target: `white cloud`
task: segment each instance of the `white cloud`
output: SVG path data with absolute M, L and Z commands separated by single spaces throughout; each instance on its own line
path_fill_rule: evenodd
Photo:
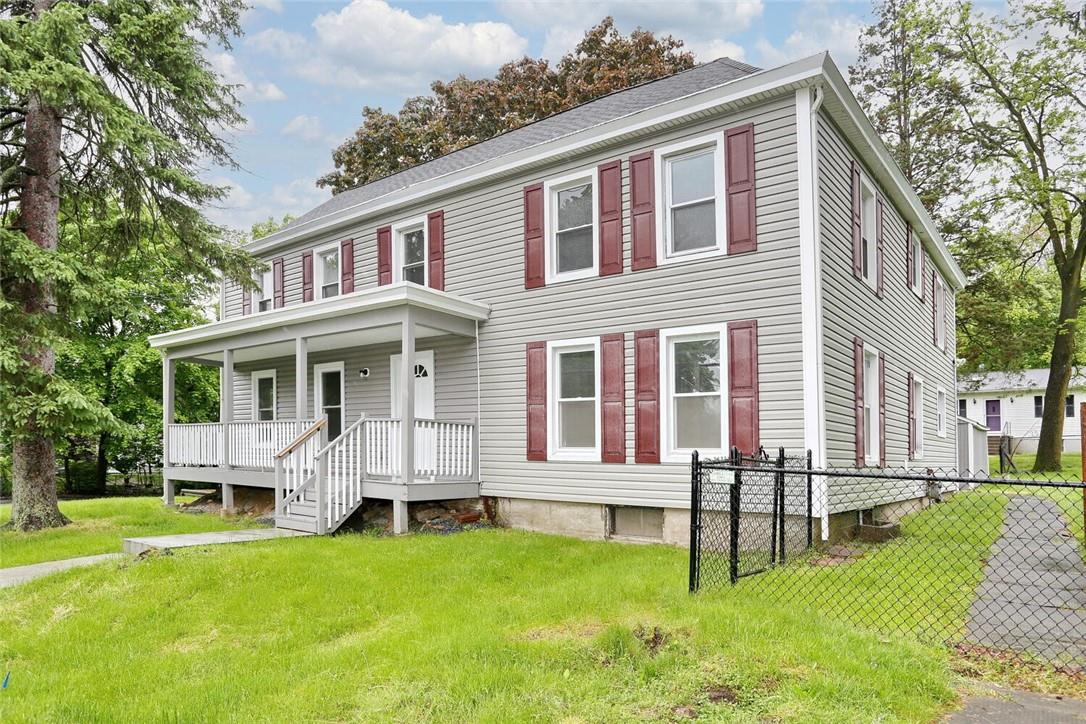
M 407 10 L 392 7 L 383 0 L 355 0 L 340 10 L 321 14 L 313 22 L 314 37 L 310 40 L 298 34 L 277 30 L 261 31 L 248 41 L 251 47 L 278 55 L 291 61 L 291 70 L 314 83 L 352 88 L 393 88 L 407 93 L 425 90 L 432 79 L 453 77 L 456 73 L 475 74 L 490 73 L 503 63 L 523 55 L 528 50 L 528 41 L 506 23 L 486 21 L 467 23 L 448 23 L 440 15 L 415 16 Z
M 278 14 L 282 12 L 283 8 L 282 0 L 249 0 L 249 4 L 250 8 L 258 8 L 268 10 Z
M 256 82 L 252 81 L 238 63 L 236 58 L 228 52 L 213 53 L 208 59 L 212 68 L 222 79 L 225 83 L 238 86 L 238 98 L 244 102 L 281 101 L 286 99 L 286 94 L 273 82 Z
M 627 33 L 638 27 L 663 35 L 670 34 L 683 40 L 700 62 L 723 56 L 740 57 L 744 55 L 741 47 L 725 38 L 744 32 L 763 12 L 763 0 L 743 0 L 735 2 L 721 2 L 713 0 L 700 0 L 689 2 L 650 0 L 638 2 L 621 2 L 617 0 L 595 0 L 591 2 L 580 2 L 576 0 L 506 0 L 499 5 L 503 13 L 515 22 L 547 28 L 542 55 L 553 61 L 574 48 L 589 27 L 608 15 L 614 17 L 617 29 Z
M 211 184 L 226 187 L 227 195 L 220 203 L 205 208 L 205 213 L 212 222 L 234 229 L 247 232 L 254 223 L 265 220 L 269 217 L 280 218 L 285 214 L 299 216 L 330 198 L 330 192 L 317 188 L 313 178 L 299 178 L 283 184 L 275 184 L 268 194 L 257 196 L 236 181 L 225 177 L 210 178 Z
M 772 67 L 828 50 L 840 68 L 845 69 L 856 60 L 860 33 L 867 24 L 859 17 L 839 10 L 844 6 L 828 3 L 818 3 L 806 6 L 794 16 L 793 25 L 795 29 L 777 46 L 762 37 L 755 44 L 758 61 L 763 67 Z
M 300 114 L 289 120 L 280 131 L 282 135 L 296 138 L 306 143 L 313 144 L 320 143 L 338 145 L 340 140 L 337 136 L 328 132 L 324 127 L 320 118 L 314 115 Z

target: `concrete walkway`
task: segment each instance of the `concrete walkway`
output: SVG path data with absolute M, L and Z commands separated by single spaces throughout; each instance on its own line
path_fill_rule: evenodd
M 1053 660 L 1071 658 L 1086 660 L 1086 569 L 1078 540 L 1070 532 L 1066 518 L 1054 501 L 1036 495 L 1015 495 L 1008 501 L 1001 535 L 993 545 L 967 621 L 967 642 L 984 646 L 1032 653 Z
M 107 553 L 28 565 L 0 569 L 0 588 L 13 586 L 30 581 L 43 576 L 73 568 L 88 566 L 122 557 L 122 553 Z
M 166 550 L 189 547 L 217 545 L 314 535 L 311 533 L 275 528 L 256 528 L 252 529 L 199 533 L 130 538 L 123 539 L 123 552 L 130 554 L 137 554 L 153 549 Z
M 1086 701 L 1083 701 L 1021 691 L 988 685 L 988 692 L 980 695 L 967 697 L 963 708 L 949 716 L 946 720 L 950 724 L 1019 724 L 1023 722 L 1053 723 L 1060 722 L 1086 722 Z

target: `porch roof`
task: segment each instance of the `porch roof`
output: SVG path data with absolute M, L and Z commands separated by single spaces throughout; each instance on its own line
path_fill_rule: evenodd
M 270 336 L 286 338 L 353 330 L 361 327 L 387 325 L 398 314 L 409 308 L 427 313 L 417 319 L 419 323 L 448 333 L 461 334 L 464 330 L 459 326 L 442 324 L 442 320 L 474 323 L 488 320 L 490 312 L 489 305 L 408 282 L 400 282 L 325 299 L 252 314 L 156 335 L 149 338 L 150 346 L 169 352 L 173 350 L 207 348 L 210 344 L 228 346 L 228 341 L 235 338 L 240 346 L 270 342 Z

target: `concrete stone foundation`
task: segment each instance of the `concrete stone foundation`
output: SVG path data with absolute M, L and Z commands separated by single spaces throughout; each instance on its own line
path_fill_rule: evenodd
M 498 523 L 512 528 L 570 536 L 590 540 L 601 540 L 609 538 L 607 505 L 595 503 L 579 503 L 511 498 L 495 498 Z M 647 542 L 658 542 L 685 547 L 689 540 L 690 515 L 688 509 L 664 508 L 662 535 L 659 539 L 641 538 L 636 540 Z M 622 540 L 634 540 L 630 538 L 618 538 Z

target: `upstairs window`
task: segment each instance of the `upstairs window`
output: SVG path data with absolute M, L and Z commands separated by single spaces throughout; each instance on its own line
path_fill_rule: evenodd
M 861 221 L 861 273 L 864 280 L 874 288 L 877 284 L 877 251 L 876 228 L 876 197 L 874 188 L 865 175 L 861 172 L 860 177 Z
M 547 272 L 549 281 L 560 281 L 597 275 L 597 209 L 595 205 L 597 172 L 593 170 L 551 180 L 545 184 L 548 232 L 547 251 Z
M 909 242 L 912 246 L 911 255 L 910 282 L 911 288 L 917 296 L 923 296 L 923 256 L 924 254 L 921 239 L 915 232 L 911 232 Z
M 425 219 L 405 224 L 395 230 L 396 247 L 394 253 L 397 275 L 396 281 L 407 281 L 423 286 L 427 286 L 427 249 L 428 245 Z
M 323 299 L 338 296 L 340 292 L 341 275 L 340 268 L 340 251 L 339 244 L 315 251 L 315 264 L 316 283 L 319 290 L 319 297 Z
M 942 351 L 946 351 L 946 298 L 944 284 L 941 278 L 937 272 L 934 277 L 933 290 L 934 320 L 933 318 L 934 330 L 934 338 L 936 346 Z
M 936 401 L 936 434 L 940 437 L 946 437 L 947 431 L 946 416 L 947 398 L 945 390 L 941 388 L 937 388 Z
M 274 289 L 273 272 L 271 268 L 262 273 L 258 279 L 259 289 L 254 293 L 253 298 L 257 311 L 266 311 L 273 308 L 274 296 Z
M 722 252 L 724 248 L 724 205 L 723 201 L 724 165 L 722 135 L 713 135 L 660 149 L 658 173 L 662 212 L 658 224 L 661 252 L 658 256 L 663 260 L 676 260 Z
M 598 382 L 600 374 L 598 359 L 598 339 L 550 342 L 551 364 L 547 367 L 552 377 L 550 387 L 554 412 L 550 435 L 550 457 L 554 459 L 581 460 L 598 460 L 600 447 Z

